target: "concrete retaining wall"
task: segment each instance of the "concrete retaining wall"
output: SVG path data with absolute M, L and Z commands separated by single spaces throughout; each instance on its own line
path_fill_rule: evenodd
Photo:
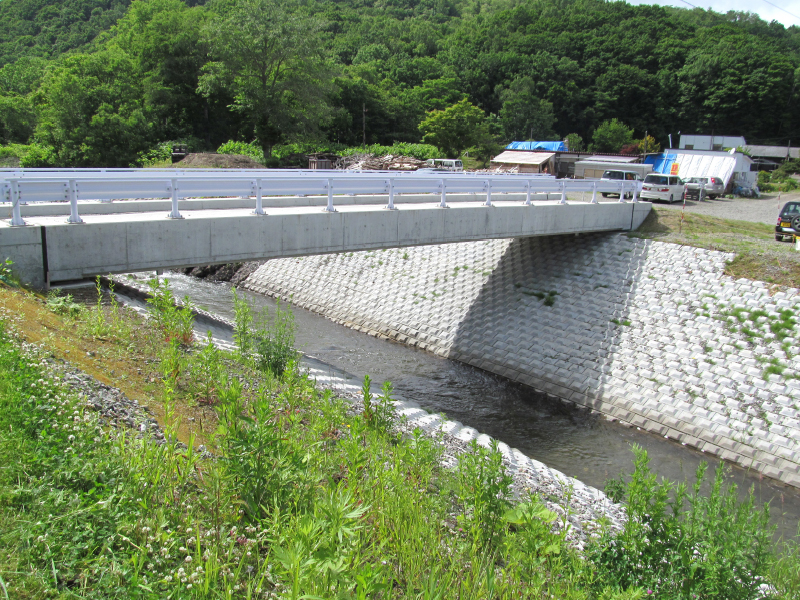
M 781 320 L 781 310 L 800 311 L 798 290 L 772 293 L 765 284 L 722 275 L 728 254 L 646 240 L 630 239 L 622 233 L 480 241 L 447 245 L 270 260 L 243 283 L 254 291 L 284 298 L 356 329 L 409 344 L 485 369 L 720 457 L 795 486 L 800 486 L 800 385 L 800 350 L 792 335 L 781 342 L 770 330 Z M 764 376 L 770 360 L 783 373 Z M 751 322 L 746 319 L 753 310 L 764 310 Z

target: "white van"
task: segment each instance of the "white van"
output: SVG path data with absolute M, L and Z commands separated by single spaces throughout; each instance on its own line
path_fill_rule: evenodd
M 458 172 L 463 172 L 463 164 L 461 160 L 455 159 L 442 159 L 438 158 L 436 159 L 429 159 L 425 162 L 430 168 L 434 168 L 440 170 L 444 170 Z
M 678 177 L 674 175 L 650 174 L 645 177 L 640 196 L 641 199 L 654 200 L 664 200 L 670 202 L 679 201 L 683 198 L 684 190 L 684 182 Z
M 642 180 L 639 174 L 633 171 L 628 171 L 620 169 L 621 170 L 606 170 L 601 177 L 601 181 L 634 181 L 638 182 Z M 601 196 L 606 197 L 613 195 L 620 196 L 617 194 L 603 192 Z M 626 197 L 632 197 L 632 192 L 626 193 Z

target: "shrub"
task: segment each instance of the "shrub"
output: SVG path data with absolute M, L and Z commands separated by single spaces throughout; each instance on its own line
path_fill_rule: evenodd
M 650 471 L 647 451 L 635 446 L 635 470 L 625 489 L 627 519 L 623 531 L 617 535 L 606 533 L 588 549 L 588 558 L 595 564 L 601 581 L 624 589 L 633 586 L 644 586 L 657 597 L 682 598 L 723 598 L 729 600 L 754 598 L 766 571 L 773 529 L 769 524 L 768 504 L 761 510 L 756 509 L 752 490 L 746 502 L 738 503 L 735 484 L 723 488 L 724 466 L 717 469 L 708 497 L 702 495 L 700 490 L 707 467 L 704 462 L 697 470 L 696 481 L 689 493 L 685 484 L 674 485 L 667 481 L 658 482 L 655 474 Z
M 27 168 L 44 168 L 57 166 L 57 157 L 52 147 L 36 143 L 27 145 L 21 144 L 10 144 L 6 146 L 0 146 L 0 163 L 15 158 L 19 160 L 19 166 Z
M 413 157 L 422 160 L 426 160 L 434 158 L 440 158 L 442 155 L 441 151 L 435 146 L 428 144 L 417 144 L 396 142 L 391 146 L 385 146 L 377 144 L 364 147 L 350 147 L 338 153 L 343 156 L 361 153 L 368 153 L 378 155 L 400 155 Z
M 241 155 L 245 155 L 262 164 L 264 164 L 265 158 L 262 150 L 257 144 L 231 140 L 221 145 L 217 150 L 217 153 L 222 154 Z
M 255 366 L 262 371 L 268 371 L 277 376 L 282 375 L 290 363 L 298 358 L 294 346 L 295 333 L 296 327 L 293 314 L 290 309 L 282 309 L 279 302 L 275 308 L 274 316 L 271 325 L 267 320 L 268 314 L 266 308 L 262 313 L 262 317 L 257 323 L 257 330 L 255 334 Z
M 172 149 L 173 142 L 169 141 L 164 141 L 146 151 L 139 152 L 137 163 L 138 164 L 130 166 L 134 167 L 138 166 L 143 167 L 153 167 L 165 162 L 171 161 Z

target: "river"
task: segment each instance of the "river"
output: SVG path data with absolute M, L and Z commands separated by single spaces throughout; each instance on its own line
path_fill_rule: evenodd
M 660 476 L 675 481 L 694 481 L 694 474 L 701 461 L 708 461 L 713 468 L 718 462 L 710 456 L 649 433 L 615 423 L 535 392 L 530 388 L 479 369 L 395 342 L 378 339 L 335 323 L 326 317 L 292 306 L 297 326 L 296 345 L 302 352 L 352 375 L 355 384 L 367 373 L 378 385 L 387 380 L 392 382 L 396 395 L 414 401 L 430 412 L 442 413 L 517 448 L 527 455 L 589 485 L 602 489 L 606 480 L 633 471 L 631 445 L 637 444 L 647 450 L 652 470 Z M 757 502 L 770 502 L 773 523 L 778 527 L 778 536 L 797 537 L 800 518 L 800 491 L 731 466 L 731 475 L 743 496 L 752 485 Z M 234 316 L 230 284 L 210 282 L 176 273 L 167 273 L 171 288 L 177 297 L 189 296 L 198 307 L 232 320 Z M 276 300 L 240 289 L 240 294 L 252 301 L 257 310 L 274 308 Z

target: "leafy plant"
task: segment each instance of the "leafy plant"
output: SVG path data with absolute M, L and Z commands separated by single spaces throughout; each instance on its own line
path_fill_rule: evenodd
M 473 440 L 468 451 L 459 456 L 458 469 L 459 496 L 464 506 L 464 513 L 458 518 L 470 530 L 474 543 L 491 547 L 502 539 L 504 518 L 510 505 L 512 479 L 505 470 L 502 463 L 502 455 L 498 449 L 497 441 L 493 440 L 490 448 L 483 447 Z
M 698 467 L 695 483 L 690 494 L 685 484 L 674 485 L 667 481 L 658 482 L 655 474 L 650 471 L 647 452 L 634 445 L 635 470 L 625 490 L 627 520 L 623 530 L 618 536 L 607 532 L 590 549 L 588 557 L 597 569 L 601 580 L 623 589 L 630 587 L 644 587 L 656 595 L 685 598 L 710 597 L 737 599 L 753 598 L 763 579 L 757 573 L 765 573 L 771 541 L 768 504 L 761 510 L 756 509 L 752 490 L 746 502 L 738 503 L 735 485 L 724 486 L 724 466 L 717 468 L 708 497 L 700 493 L 707 466 L 704 462 Z
M 282 309 L 279 301 L 276 305 L 271 324 L 268 320 L 268 311 L 264 309 L 257 323 L 257 329 L 254 335 L 254 355 L 256 367 L 263 371 L 268 371 L 277 376 L 282 375 L 290 363 L 297 360 L 297 352 L 294 348 L 294 344 L 296 327 L 293 314 L 290 308 Z
M 78 315 L 82 311 L 82 306 L 74 301 L 71 294 L 61 295 L 61 290 L 57 288 L 48 291 L 46 303 L 48 308 L 55 313 L 73 317 Z
M 193 329 L 194 325 L 194 309 L 190 298 L 185 296 L 182 306 L 178 307 L 176 301 L 169 287 L 169 280 L 154 278 L 147 282 L 152 294 L 147 300 L 149 314 L 154 320 L 158 329 L 162 331 L 167 342 L 175 339 L 187 346 L 191 344 L 194 339 Z

